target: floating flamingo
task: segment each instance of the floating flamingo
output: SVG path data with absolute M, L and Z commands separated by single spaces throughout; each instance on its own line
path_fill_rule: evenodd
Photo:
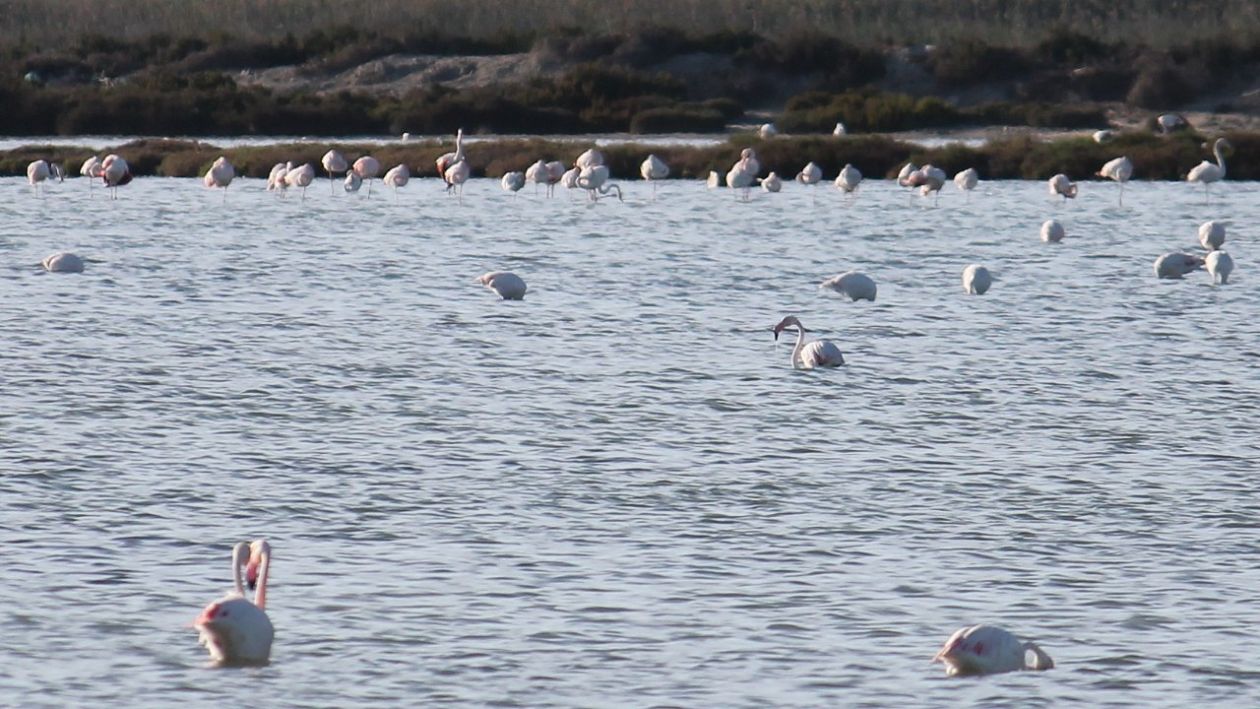
M 1048 243 L 1057 243 L 1062 241 L 1065 237 L 1065 230 L 1062 224 L 1058 220 L 1052 219 L 1043 223 L 1040 229 L 1040 235 L 1041 241 Z
M 1223 284 L 1227 283 L 1228 278 L 1233 269 L 1233 260 L 1227 252 L 1216 250 L 1207 254 L 1205 261 L 1205 265 L 1209 273 L 1212 277 L 1214 283 Z
M 983 675 L 1022 670 L 1048 670 L 1054 667 L 1053 660 L 1034 642 L 1022 642 L 1015 636 L 1002 628 L 986 625 L 976 625 L 959 629 L 945 643 L 932 661 L 944 663 L 947 676 Z M 1029 664 L 1026 656 L 1031 652 L 1034 660 Z
M 232 558 L 234 588 L 223 598 L 208 605 L 194 622 L 194 627 L 199 633 L 199 640 L 208 650 L 213 661 L 219 665 L 230 666 L 262 665 L 268 663 L 275 630 L 265 611 L 267 585 L 270 563 L 270 546 L 264 539 L 249 543 L 241 542 L 234 547 Z M 246 598 L 241 578 L 243 565 L 249 587 L 256 590 L 253 602 Z
M 798 336 L 791 355 L 791 361 L 794 368 L 799 369 L 809 369 L 840 366 L 844 364 L 844 358 L 838 347 L 829 340 L 817 340 L 806 342 L 804 334 L 808 331 L 795 316 L 785 316 L 773 329 L 776 342 L 780 333 L 789 326 L 797 327 Z
M 1052 195 L 1062 196 L 1065 203 L 1067 199 L 1075 198 L 1078 193 L 1078 186 L 1074 183 L 1064 174 L 1060 173 L 1053 176 L 1048 180 L 1049 193 Z
M 527 287 L 523 279 L 511 272 L 495 271 L 484 274 L 478 278 L 478 282 L 493 291 L 505 300 L 523 300 Z
M 1180 279 L 1185 275 L 1196 270 L 1204 264 L 1204 259 L 1192 254 L 1176 252 L 1169 252 L 1158 257 L 1154 264 L 1154 271 L 1158 278 L 1165 279 Z
M 820 283 L 819 288 L 831 290 L 850 297 L 852 301 L 863 300 L 875 302 L 877 291 L 876 281 L 861 271 L 850 271 L 835 276 Z
M 987 268 L 978 264 L 971 264 L 966 267 L 962 274 L 962 283 L 965 291 L 969 294 L 982 295 L 991 287 L 992 279 L 991 274 Z
M 1217 221 L 1208 221 L 1199 226 L 1198 235 L 1200 243 L 1206 250 L 1212 251 L 1219 250 L 1225 241 L 1226 235 L 1226 231 L 1224 223 Z
M 766 177 L 759 180 L 764 191 L 771 193 L 777 193 L 781 191 L 782 187 L 782 179 L 772 170 Z

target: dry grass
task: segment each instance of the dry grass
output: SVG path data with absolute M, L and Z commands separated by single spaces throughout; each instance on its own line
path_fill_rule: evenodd
M 1110 42 L 1124 39 L 1162 48 L 1200 38 L 1224 36 L 1234 40 L 1254 40 L 1260 27 L 1260 4 L 1250 0 L 1205 0 L 1170 3 L 1128 0 L 1086 3 L 1057 0 L 970 0 L 966 2 L 906 0 L 642 0 L 610 3 L 605 0 L 460 0 L 374 0 L 370 3 L 333 0 L 3 0 L 0 4 L 0 42 L 63 46 L 88 33 L 130 39 L 154 34 L 211 39 L 271 40 L 289 33 L 299 35 L 334 27 L 356 27 L 391 37 L 433 35 L 489 39 L 513 35 L 538 38 L 574 33 L 591 34 L 629 33 L 663 25 L 692 32 L 699 27 L 710 33 L 750 32 L 773 37 L 820 31 L 866 47 L 881 43 L 944 42 L 978 37 L 991 44 L 1028 47 L 1059 27 Z

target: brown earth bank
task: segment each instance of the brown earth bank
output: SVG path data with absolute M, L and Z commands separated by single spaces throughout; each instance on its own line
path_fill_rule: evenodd
M 1134 162 L 1134 179 L 1181 180 L 1199 162 L 1213 157 L 1206 136 L 1188 130 L 1165 136 L 1142 131 L 1121 132 L 1102 145 L 1086 135 L 1043 139 L 1030 134 L 1000 136 L 973 148 L 960 143 L 931 147 L 881 136 L 781 136 L 763 141 L 752 134 L 740 134 L 723 143 L 705 146 L 620 144 L 600 147 L 615 178 L 637 180 L 640 164 L 650 151 L 671 166 L 671 178 L 702 179 L 712 170 L 724 174 L 747 146 L 756 149 L 764 172 L 773 171 L 788 180 L 812 160 L 820 166 L 829 180 L 846 164 L 852 164 L 870 178 L 891 177 L 907 162 L 936 165 L 951 174 L 969 167 L 976 168 L 983 179 L 1046 179 L 1061 172 L 1075 179 L 1093 179 L 1104 162 L 1123 154 Z M 0 153 L 0 175 L 24 175 L 29 162 L 40 158 L 63 164 L 73 176 L 86 157 L 114 152 L 128 160 L 135 175 L 191 177 L 202 175 L 217 156 L 226 156 L 240 175 L 265 178 L 276 163 L 311 163 L 321 175 L 320 158 L 327 149 L 337 149 L 351 160 L 371 153 L 385 168 L 405 163 L 417 177 L 436 177 L 435 159 L 454 148 L 453 141 L 413 141 L 376 145 L 330 142 L 230 148 L 222 149 L 203 141 L 141 140 L 102 151 L 62 146 L 29 146 Z M 588 144 L 540 139 L 483 140 L 464 147 L 474 176 L 498 177 L 510 170 L 523 170 L 537 160 L 559 160 L 569 165 Z M 1225 132 L 1233 148 L 1226 154 L 1229 179 L 1260 180 L 1260 132 Z

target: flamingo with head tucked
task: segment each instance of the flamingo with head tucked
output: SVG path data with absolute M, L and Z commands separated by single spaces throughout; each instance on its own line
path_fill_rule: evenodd
M 1065 174 L 1060 173 L 1055 175 L 1048 180 L 1048 187 L 1050 195 L 1055 195 L 1062 196 L 1065 203 L 1067 199 L 1075 198 L 1078 193 L 1078 186 L 1069 179 Z
M 345 156 L 335 149 L 330 149 L 321 157 L 321 164 L 330 178 L 330 194 L 335 194 L 335 176 L 345 172 L 350 168 Z
M 1190 170 L 1186 178 L 1191 183 L 1198 182 L 1203 184 L 1205 189 L 1205 204 L 1209 198 L 1209 187 L 1211 183 L 1223 180 L 1226 175 L 1225 153 L 1233 147 L 1225 138 L 1218 138 L 1213 145 L 1213 152 L 1217 162 L 1214 164 L 1205 160 Z
M 227 160 L 225 156 L 220 156 L 212 164 L 203 178 L 204 185 L 208 188 L 222 188 L 224 201 L 226 201 L 226 190 L 234 178 L 235 174 L 234 166 Z
M 1229 276 L 1233 269 L 1233 260 L 1226 251 L 1216 250 L 1209 253 L 1204 260 L 1206 268 L 1216 284 L 1226 284 Z
M 788 327 L 793 326 L 797 328 L 798 336 L 791 355 L 791 361 L 794 368 L 799 369 L 809 369 L 840 366 L 844 364 L 844 358 L 838 347 L 829 340 L 820 340 L 806 341 L 805 334 L 808 330 L 802 325 L 798 318 L 788 315 L 772 328 L 776 342 L 780 333 Z
M 999 627 L 986 625 L 976 625 L 959 629 L 945 643 L 932 661 L 944 663 L 947 676 L 985 675 L 1023 670 L 1048 670 L 1054 667 L 1053 660 L 1034 642 L 1022 642 L 1013 634 Z M 1032 653 L 1032 662 L 1028 661 L 1028 653 Z
M 117 199 L 117 188 L 130 183 L 133 178 L 127 162 L 121 157 L 111 153 L 105 157 L 101 165 L 102 170 L 101 175 L 104 183 L 111 189 L 111 199 Z
M 661 159 L 654 154 L 650 154 L 640 165 L 640 173 L 644 180 L 651 182 L 653 190 L 653 199 L 656 199 L 657 185 L 657 181 L 665 179 L 670 175 L 670 167 Z
M 408 184 L 410 177 L 410 172 L 408 167 L 404 164 L 398 164 L 386 172 L 382 179 L 383 183 L 394 189 L 395 198 L 397 201 L 398 189 Z
M 284 181 L 287 187 L 300 187 L 302 191 L 301 198 L 304 203 L 306 190 L 313 181 L 315 176 L 315 168 L 309 163 L 305 163 L 297 168 L 291 168 L 287 170 L 284 176 Z
M 266 593 L 270 564 L 270 548 L 268 542 L 260 539 L 250 543 L 241 542 L 234 547 L 232 559 L 234 588 L 223 598 L 208 605 L 194 622 L 201 643 L 206 646 L 214 663 L 225 666 L 263 665 L 268 662 L 275 631 L 265 611 Z M 248 586 L 255 591 L 254 601 L 250 601 L 246 596 L 242 578 L 242 566 Z
M 501 186 L 503 190 L 512 192 L 514 197 L 525 185 L 525 173 L 518 171 L 509 171 L 504 174 L 501 179 Z
M 726 180 L 728 187 L 742 191 L 743 200 L 748 202 L 748 193 L 751 186 L 755 181 L 760 171 L 760 164 L 753 149 L 747 147 L 741 151 L 741 157 L 727 173 Z
M 855 167 L 850 164 L 846 164 L 841 170 L 835 182 L 836 187 L 841 191 L 847 195 L 852 195 L 855 193 L 863 179 L 861 172 Z
M 80 169 L 81 176 L 88 177 L 89 191 L 93 190 L 94 178 L 102 177 L 103 169 L 100 159 L 96 156 L 92 155 L 83 162 Z
M 978 184 L 978 172 L 973 168 L 968 168 L 954 175 L 953 181 L 959 190 L 964 192 L 968 201 L 971 193 Z
M 962 283 L 965 291 L 969 294 L 981 295 L 987 292 L 992 283 L 992 276 L 988 269 L 982 265 L 976 264 L 970 264 L 964 270 L 962 276 Z
M 1206 250 L 1211 251 L 1219 250 L 1225 241 L 1226 235 L 1225 223 L 1213 220 L 1204 223 L 1199 227 L 1198 234 L 1200 243 Z
M 371 156 L 362 156 L 352 164 L 351 169 L 368 183 L 368 196 L 371 196 L 372 185 L 372 181 L 380 172 L 380 164 L 378 160 Z

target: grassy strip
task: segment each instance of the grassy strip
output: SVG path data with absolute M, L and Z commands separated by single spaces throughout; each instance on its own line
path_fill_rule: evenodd
M 755 147 L 765 172 L 772 170 L 789 179 L 809 161 L 817 162 L 831 178 L 845 163 L 852 163 L 869 177 L 892 177 L 906 161 L 935 164 L 950 173 L 974 166 L 984 179 L 1046 179 L 1060 171 L 1076 179 L 1090 179 L 1106 160 L 1125 154 L 1133 161 L 1137 179 L 1181 180 L 1192 166 L 1210 156 L 1200 137 L 1186 133 L 1166 138 L 1143 133 L 1128 133 L 1103 146 L 1085 137 L 1041 141 L 1026 137 L 991 141 L 975 149 L 958 144 L 929 149 L 879 136 L 827 137 L 782 137 L 764 142 L 745 135 L 716 146 L 645 146 L 625 144 L 601 148 L 614 175 L 621 179 L 637 179 L 639 165 L 650 150 L 668 163 L 675 178 L 703 178 L 712 169 L 725 174 L 744 147 Z M 409 165 L 416 176 L 436 177 L 434 162 L 438 156 L 453 149 L 453 143 L 429 141 L 374 145 L 328 143 L 319 145 L 300 144 L 221 149 L 207 143 L 169 140 L 145 140 L 109 149 L 127 159 L 135 175 L 201 176 L 217 156 L 226 155 L 242 176 L 266 177 L 274 163 L 290 161 L 318 165 L 321 155 L 332 146 L 351 158 L 371 153 L 386 167 L 401 163 Z M 522 170 L 538 159 L 572 161 L 587 145 L 541 139 L 479 142 L 465 147 L 475 176 L 499 177 L 508 170 Z M 25 175 L 26 164 L 38 158 L 62 162 L 73 175 L 92 151 L 74 147 L 30 146 L 0 153 L 0 175 Z M 1236 133 L 1227 136 L 1236 148 L 1228 163 L 1230 179 L 1260 180 L 1260 133 Z

